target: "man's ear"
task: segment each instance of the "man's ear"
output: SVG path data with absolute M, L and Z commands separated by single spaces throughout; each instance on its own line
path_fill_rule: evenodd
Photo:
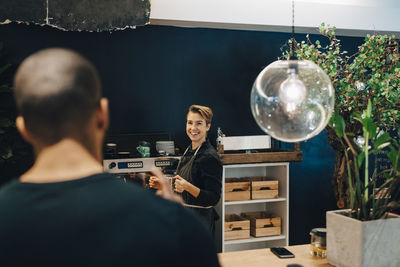
M 22 116 L 18 116 L 16 119 L 16 127 L 26 142 L 27 141 L 28 143 L 32 143 L 32 138 L 28 131 L 27 131 L 24 119 Z
M 208 126 L 207 131 L 209 131 L 211 127 L 211 123 L 210 123 L 207 125 L 207 128 Z
M 108 99 L 106 98 L 101 98 L 100 101 L 99 109 L 97 115 L 97 125 L 99 129 L 107 130 L 107 129 L 109 125 L 109 112 Z

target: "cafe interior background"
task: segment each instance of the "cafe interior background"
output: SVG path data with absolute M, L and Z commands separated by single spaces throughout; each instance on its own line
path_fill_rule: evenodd
M 125 29 L 98 31 L 61 30 L 47 25 L 10 21 L 0 26 L 0 40 L 4 46 L 1 64 L 10 63 L 13 71 L 23 59 L 34 52 L 47 47 L 66 47 L 77 51 L 92 61 L 101 76 L 103 87 L 103 95 L 109 99 L 111 120 L 108 135 L 166 133 L 176 146 L 183 150 L 189 143 L 185 131 L 185 118 L 189 105 L 196 104 L 210 106 L 215 113 L 209 136 L 211 141 L 215 144 L 218 126 L 227 136 L 241 136 L 265 134 L 257 125 L 251 113 L 250 104 L 250 92 L 254 81 L 261 70 L 281 56 L 281 49 L 291 36 L 292 16 L 292 1 L 259 1 L 239 0 L 235 1 L 151 0 L 150 24 Z M 335 153 L 328 143 L 326 131 L 313 138 L 301 143 L 302 161 L 290 163 L 289 180 L 289 245 L 309 243 L 311 229 L 325 226 L 325 211 L 337 209 L 332 184 L 332 177 L 335 161 Z M 396 17 L 400 12 L 400 3 L 394 0 L 377 1 L 367 0 L 330 1 L 306 0 L 296 2 L 295 13 L 296 39 L 302 41 L 309 32 L 311 40 L 320 39 L 317 29 L 322 21 L 336 26 L 343 48 L 353 55 L 367 33 L 394 34 L 399 37 L 400 25 Z M 32 153 L 27 153 L 24 158 L 2 170 L 1 184 L 25 171 L 32 163 Z M 274 144 L 281 149 L 293 149 L 293 144 L 278 141 Z M 7 12 L 2 2 L 2 23 Z M 14 8 L 22 5 L 20 1 L 14 1 Z

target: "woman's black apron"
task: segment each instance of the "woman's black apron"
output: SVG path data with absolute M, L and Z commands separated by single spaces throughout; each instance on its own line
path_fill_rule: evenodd
M 206 224 L 211 233 L 214 234 L 215 230 L 215 217 L 213 207 L 211 206 L 204 207 L 204 206 L 193 205 L 188 203 L 189 198 L 188 197 L 189 193 L 187 191 L 186 194 L 182 194 L 182 197 L 185 203 L 184 206 L 189 209 L 193 210 Z M 192 172 L 192 166 L 194 162 L 196 156 L 198 152 L 202 145 L 200 145 L 196 150 L 193 156 L 188 160 L 182 163 L 182 160 L 187 152 L 191 146 L 186 149 L 181 159 L 178 164 L 177 170 L 177 174 L 186 180 L 193 185 Z

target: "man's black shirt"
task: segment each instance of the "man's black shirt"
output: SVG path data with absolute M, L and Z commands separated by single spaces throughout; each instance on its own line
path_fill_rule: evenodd
M 192 266 L 219 266 L 214 244 L 209 233 L 193 214 L 187 211 L 179 204 L 165 200 L 132 183 L 127 183 L 109 174 L 99 174 L 75 180 L 52 183 L 21 183 L 17 178 L 0 189 L 0 266 Z

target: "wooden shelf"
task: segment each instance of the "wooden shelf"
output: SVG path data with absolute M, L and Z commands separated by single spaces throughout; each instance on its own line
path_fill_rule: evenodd
M 258 237 L 252 237 L 245 239 L 241 239 L 235 240 L 225 241 L 225 245 L 240 244 L 246 243 L 259 242 L 276 240 L 285 239 L 285 237 L 284 235 L 280 235 L 278 236 Z
M 225 206 L 232 205 L 249 204 L 259 203 L 276 202 L 281 202 L 286 200 L 286 198 L 275 198 L 273 199 L 267 199 L 253 200 L 237 201 L 233 201 L 225 202 L 224 204 Z
M 262 248 L 274 246 L 288 246 L 289 235 L 289 205 L 288 201 L 289 191 L 289 165 L 288 158 L 282 159 L 287 161 L 279 162 L 266 162 L 265 158 L 261 158 L 262 162 L 255 162 L 245 163 L 241 161 L 223 165 L 223 192 L 225 192 L 225 183 L 227 178 L 239 178 L 256 176 L 259 177 L 269 177 L 279 181 L 279 198 L 257 199 L 252 200 L 244 198 L 242 200 L 226 201 L 226 195 L 223 193 L 221 202 L 217 209 L 222 219 L 220 227 L 221 231 L 217 233 L 217 239 L 218 245 L 221 244 L 221 251 L 226 252 Z M 256 238 L 248 235 L 243 239 L 229 240 L 225 240 L 225 215 L 234 214 L 240 214 L 244 212 L 252 212 L 254 211 L 267 212 L 272 214 L 276 217 L 280 217 L 281 223 L 280 235 L 261 237 Z M 270 155 L 275 152 L 261 151 L 263 152 L 243 155 L 250 157 L 261 154 Z M 230 154 L 221 154 L 224 155 L 232 155 Z M 226 237 L 229 239 L 229 235 Z
M 302 161 L 302 151 L 285 151 L 283 152 L 272 152 L 250 153 L 246 153 L 218 154 L 221 160 L 224 165 L 230 164 L 253 163 L 258 163 L 279 162 Z

